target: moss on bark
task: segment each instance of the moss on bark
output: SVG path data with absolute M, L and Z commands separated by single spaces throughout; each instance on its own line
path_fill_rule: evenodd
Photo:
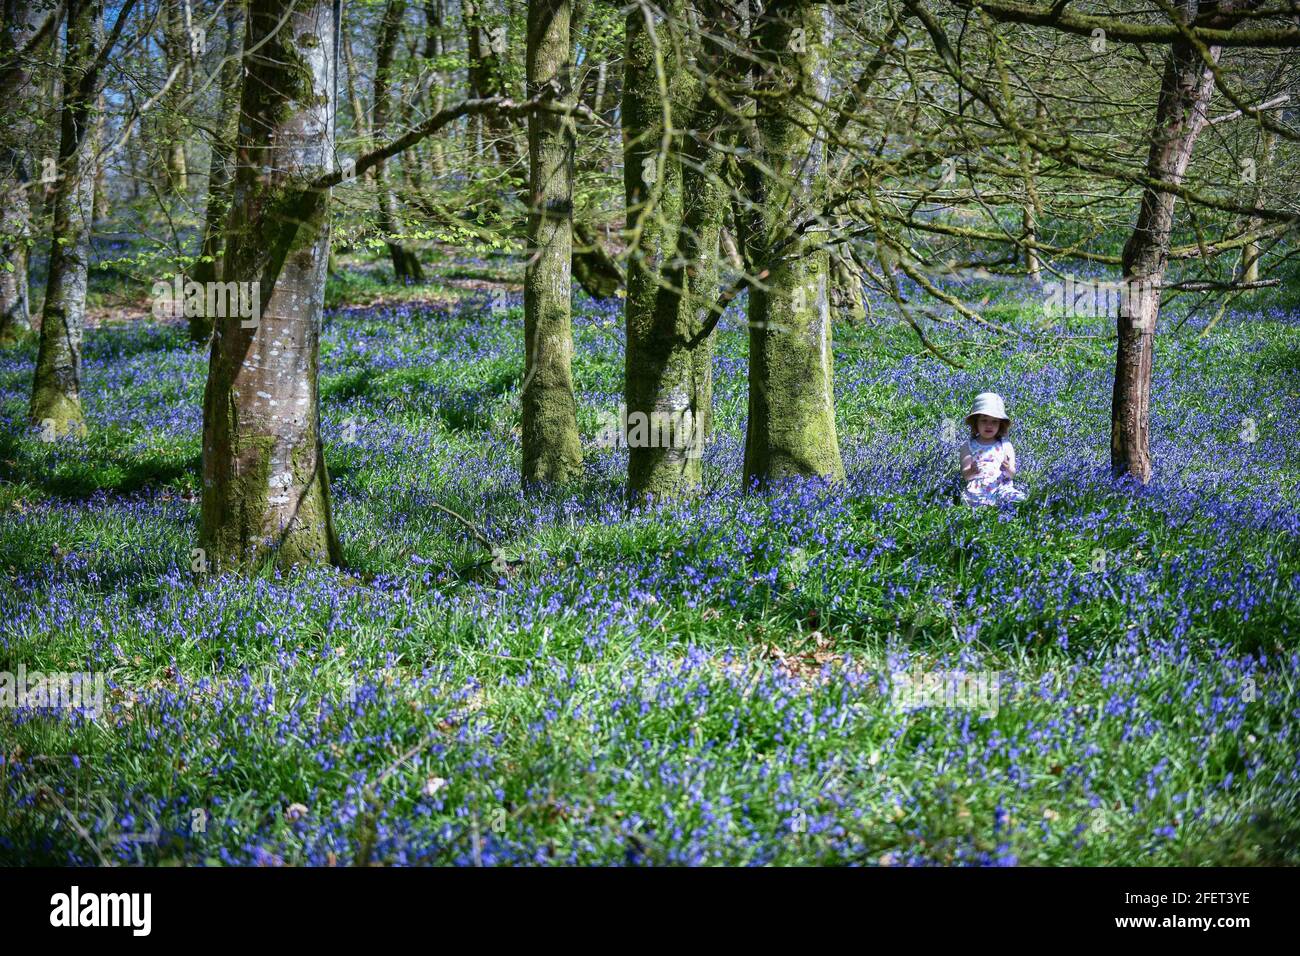
M 29 409 L 30 420 L 37 425 L 53 420 L 57 434 L 81 434 L 85 429 L 80 400 L 81 348 L 88 277 L 98 123 L 95 114 L 99 82 L 98 71 L 93 68 L 102 38 L 102 0 L 74 0 L 68 6 L 63 81 L 64 91 L 50 256 L 38 354 Z
M 522 482 L 525 488 L 570 481 L 582 473 L 582 452 L 577 429 L 576 402 L 572 378 L 571 273 L 572 239 L 572 193 L 574 138 L 572 125 L 555 113 L 537 111 L 529 119 L 530 198 L 527 231 L 529 253 L 525 279 L 525 374 L 522 399 Z M 562 99 L 570 98 L 570 5 L 568 0 L 533 0 L 528 9 L 527 81 L 529 97 L 555 83 Z
M 223 280 L 258 283 L 261 310 L 252 325 L 240 314 L 216 317 L 204 405 L 202 545 L 214 570 L 253 567 L 270 560 L 281 566 L 338 562 L 341 557 L 331 513 L 328 476 L 319 435 L 318 352 L 329 242 L 328 197 L 302 185 L 331 164 L 331 110 L 320 110 L 322 96 L 328 100 L 334 31 L 330 4 L 324 0 L 293 11 L 286 29 L 278 27 L 282 12 L 271 0 L 258 0 L 250 8 L 249 46 L 259 52 L 244 59 L 250 73 L 243 91 L 241 136 L 234 194 L 236 208 L 222 266 Z
M 676 47 L 662 28 L 651 29 L 641 8 L 632 8 L 627 19 L 622 117 L 625 129 L 624 176 L 631 255 L 627 270 L 625 401 L 628 415 L 669 423 L 667 441 L 652 444 L 629 442 L 628 490 L 633 498 L 687 495 L 700 488 L 703 444 L 712 425 L 712 334 L 704 334 L 717 295 L 719 234 L 725 200 L 717 179 L 722 154 L 712 147 L 724 120 L 703 84 L 680 60 L 695 57 L 706 72 L 720 60 L 719 50 L 695 37 Z M 686 8 L 685 0 L 676 0 L 664 9 L 669 18 L 683 18 Z M 669 82 L 667 106 L 674 132 L 665 138 L 663 85 Z
M 752 209 L 745 238 L 747 255 L 754 269 L 769 269 L 764 288 L 751 290 L 749 301 L 750 336 L 749 415 L 745 453 L 745 482 L 763 484 L 802 474 L 838 479 L 844 476 L 836 432 L 831 341 L 830 256 L 796 228 L 808 225 L 824 198 L 826 145 L 814 104 L 827 101 L 829 78 L 826 51 L 830 12 L 824 4 L 797 0 L 763 16 L 758 26 L 759 45 L 765 59 L 773 65 L 756 84 L 761 162 L 746 162 L 743 168 Z M 802 32 L 803 43 L 791 42 L 796 29 Z

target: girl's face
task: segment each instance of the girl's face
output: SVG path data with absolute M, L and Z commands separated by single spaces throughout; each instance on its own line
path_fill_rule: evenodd
M 986 415 L 976 415 L 974 418 L 974 423 L 979 439 L 986 441 L 990 441 L 996 438 L 1001 424 L 1000 420 Z

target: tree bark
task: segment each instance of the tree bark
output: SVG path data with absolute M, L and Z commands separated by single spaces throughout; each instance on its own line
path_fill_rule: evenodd
M 430 61 L 440 57 L 444 54 L 445 44 L 444 36 L 446 9 L 444 0 L 424 0 L 424 10 L 426 23 L 424 57 Z M 445 104 L 444 84 L 445 78 L 442 69 L 433 69 L 431 73 L 427 95 L 431 111 L 436 114 Z M 429 173 L 432 178 L 439 178 L 446 173 L 446 164 L 441 137 L 432 137 L 429 143 L 428 154 Z
M 1262 254 L 1258 240 L 1253 240 L 1243 245 L 1240 261 L 1239 275 L 1241 282 L 1254 283 L 1259 281 L 1260 277 L 1259 261 Z M 1263 180 L 1272 163 L 1276 140 L 1276 135 L 1269 131 L 1264 137 L 1264 156 L 1257 173 L 1257 185 L 1254 191 L 1254 202 L 1257 206 L 1261 202 Z M 1247 220 L 1246 229 L 1248 235 L 1261 229 L 1264 224 L 1262 219 L 1252 217 Z
M 1122 254 L 1125 300 L 1117 320 L 1118 336 L 1112 406 L 1111 461 L 1114 476 L 1130 476 L 1145 484 L 1153 473 L 1149 447 L 1150 399 L 1154 340 L 1172 231 L 1176 196 L 1149 186 L 1143 192 L 1137 222 Z M 1162 80 L 1146 169 L 1148 177 L 1178 185 L 1183 181 L 1196 139 L 1206 123 L 1206 110 L 1215 84 L 1212 72 L 1193 45 L 1182 38 L 1171 45 Z M 1210 47 L 1211 58 L 1217 62 L 1221 48 Z
M 834 313 L 851 323 L 856 324 L 865 320 L 866 314 L 861 277 L 854 261 L 847 251 L 837 250 L 831 254 L 830 263 L 832 274 L 831 292 L 832 306 Z
M 305 188 L 308 182 L 333 168 L 335 26 L 331 0 L 300 2 L 277 30 L 284 8 L 280 0 L 253 0 L 248 12 L 237 170 L 222 273 L 224 281 L 256 283 L 261 314 L 252 326 L 237 314 L 216 317 L 204 403 L 202 544 L 210 569 L 249 568 L 270 560 L 281 566 L 342 561 L 332 517 L 328 477 L 319 431 L 318 365 L 320 328 L 329 245 L 328 193 Z
M 34 424 L 51 424 L 56 435 L 85 433 L 80 397 L 81 350 L 84 326 L 93 206 L 97 122 L 94 113 L 97 100 L 99 75 L 94 66 L 103 36 L 103 0 L 69 0 L 67 8 L 66 51 L 63 70 L 63 96 L 50 254 L 37 361 L 28 416 Z
M 389 119 L 393 60 L 395 49 L 401 34 L 406 7 L 405 0 L 387 0 L 382 19 L 377 47 L 371 127 L 374 138 L 378 141 L 385 140 Z M 395 198 L 388 180 L 385 161 L 381 161 L 374 166 L 374 179 L 378 197 L 379 229 L 384 239 L 393 267 L 395 279 L 399 282 L 418 282 L 424 280 L 419 260 L 415 253 L 396 239 L 398 228 L 394 214 Z
M 0 32 L 0 66 L 4 67 L 4 80 L 0 88 L 0 102 L 14 109 L 14 120 L 0 132 L 0 348 L 15 344 L 31 332 L 28 282 L 28 257 L 32 236 L 31 210 L 28 196 L 31 180 L 31 166 L 28 150 L 32 129 L 28 114 L 35 91 L 30 88 L 30 74 L 26 64 L 16 56 L 35 35 L 47 13 L 31 0 L 3 0 L 4 24 Z
M 357 71 L 350 38 L 346 29 L 342 35 L 343 58 L 345 62 L 347 93 L 352 114 L 355 136 L 360 142 L 358 150 L 363 153 L 373 144 L 368 125 L 368 116 L 360 98 Z M 373 181 L 373 169 L 368 169 L 361 175 L 369 181 Z
M 238 135 L 242 46 L 244 26 L 242 4 L 232 4 L 227 8 L 225 53 L 219 80 L 221 93 L 220 114 L 215 125 L 218 132 L 211 145 L 205 225 L 199 260 L 192 270 L 193 280 L 202 283 L 220 281 L 226 221 L 230 206 L 234 177 L 235 157 Z M 212 318 L 205 315 L 196 315 L 189 318 L 190 340 L 199 343 L 206 343 L 212 334 Z
M 469 58 L 469 82 L 471 95 L 481 97 L 508 96 L 500 55 L 493 49 L 491 27 L 484 22 L 482 12 L 477 3 L 466 0 L 464 12 Z M 589 223 L 579 221 L 572 227 L 576 241 L 572 246 L 571 274 L 592 298 L 609 298 L 623 285 L 622 273 L 614 259 L 600 243 Z M 527 190 L 519 181 L 520 153 L 514 137 L 513 125 L 508 118 L 497 114 L 490 114 L 482 120 L 491 139 L 499 162 L 508 177 L 508 189 L 517 190 L 518 197 L 525 206 L 529 205 Z M 505 34 L 496 34 L 500 40 Z
M 192 63 L 190 48 L 190 37 L 187 30 L 183 6 L 184 0 L 163 0 L 162 9 L 163 46 L 168 73 L 179 66 L 181 72 L 170 89 L 161 108 L 160 122 L 163 156 L 163 175 L 160 187 L 165 195 L 184 195 L 188 188 L 188 169 L 185 148 L 186 121 L 183 110 L 185 101 L 191 89 Z
M 527 226 L 528 256 L 525 279 L 525 375 L 522 399 L 522 482 L 525 488 L 571 480 L 581 475 L 582 455 L 576 420 L 576 403 L 571 369 L 572 351 L 571 302 L 572 196 L 575 137 L 572 121 L 550 112 L 533 111 L 528 120 L 529 140 L 530 200 Z M 530 0 L 528 7 L 527 48 L 527 97 L 531 98 L 550 85 L 562 101 L 571 97 L 570 0 Z
M 624 283 L 624 276 L 616 261 L 600 241 L 591 223 L 585 220 L 575 220 L 572 262 L 573 275 L 583 290 L 593 299 L 607 299 L 615 296 Z
M 724 198 L 717 179 L 723 153 L 712 147 L 726 119 L 704 83 L 677 60 L 693 56 L 706 76 L 713 78 L 725 55 L 715 42 L 687 36 L 677 48 L 669 37 L 667 23 L 685 19 L 687 0 L 672 0 L 664 9 L 669 21 L 657 20 L 652 31 L 642 7 L 633 7 L 627 14 L 622 116 L 624 127 L 624 174 L 629 236 L 628 292 L 625 304 L 626 344 L 625 399 L 628 421 L 650 422 L 648 441 L 635 439 L 635 428 L 629 427 L 628 489 L 633 498 L 676 496 L 696 492 L 702 477 L 702 445 L 712 426 L 712 307 L 718 295 L 718 254 Z M 668 103 L 675 130 L 665 141 L 665 121 L 657 58 L 670 82 Z M 724 16 L 723 4 L 700 3 L 700 9 L 719 22 Z
M 107 155 L 98 155 L 96 159 L 96 166 L 94 174 L 92 209 L 92 223 L 96 225 L 106 221 L 110 215 L 110 205 L 107 183 L 107 172 L 110 159 Z M 97 143 L 101 143 L 105 140 L 106 106 L 104 94 L 101 88 L 98 96 L 96 106 L 97 127 L 94 135 Z
M 468 76 L 472 96 L 488 97 L 508 95 L 501 58 L 507 48 L 504 23 L 489 23 L 482 8 L 483 0 L 464 0 L 464 16 L 467 33 L 469 65 Z M 510 190 L 521 194 L 526 187 L 521 180 L 522 174 L 519 147 L 515 140 L 515 131 L 509 119 L 496 113 L 490 113 L 482 118 L 485 133 L 491 137 L 495 151 L 508 177 Z
M 824 200 L 826 142 L 819 125 L 817 103 L 825 103 L 830 90 L 826 49 L 830 20 L 829 6 L 809 0 L 793 0 L 756 18 L 755 26 L 760 56 L 774 64 L 755 81 L 759 148 L 770 175 L 752 161 L 742 164 L 751 209 L 743 241 L 751 267 L 769 272 L 761 287 L 750 290 L 749 410 L 744 471 L 746 484 L 768 485 L 772 481 L 798 475 L 816 475 L 839 480 L 844 474 L 836 433 L 831 346 L 829 253 L 792 229 L 794 224 L 804 224 Z
M 1042 264 L 1038 250 L 1035 245 L 1038 239 L 1038 216 L 1039 200 L 1036 184 L 1036 177 L 1040 161 L 1037 152 L 1026 155 L 1028 151 L 1023 142 L 1020 147 L 1022 166 L 1024 170 L 1024 186 L 1026 195 L 1022 211 L 1022 224 L 1025 243 L 1024 256 L 1027 277 L 1036 285 L 1042 282 Z M 1041 124 L 1047 115 L 1043 102 L 1039 100 L 1036 104 L 1035 111 L 1036 123 Z

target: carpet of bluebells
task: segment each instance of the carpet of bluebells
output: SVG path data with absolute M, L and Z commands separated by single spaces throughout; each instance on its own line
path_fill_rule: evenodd
M 836 326 L 835 381 L 845 483 L 796 482 L 766 497 L 741 488 L 747 345 L 740 304 L 723 322 L 716 360 L 715 428 L 700 498 L 629 511 L 622 493 L 626 452 L 595 446 L 601 413 L 616 412 L 622 393 L 621 301 L 577 299 L 575 371 L 588 470 L 581 485 L 532 501 L 518 491 L 522 297 L 441 287 L 437 304 L 404 296 L 327 313 L 322 360 L 323 429 L 346 568 L 240 578 L 194 572 L 204 354 L 178 328 L 146 321 L 91 330 L 85 346 L 84 394 L 90 437 L 46 443 L 23 423 L 35 347 L 0 353 L 0 671 L 94 671 L 107 681 L 104 713 L 21 707 L 0 711 L 0 862 L 247 864 L 1300 864 L 1300 434 L 1300 312 L 1260 302 L 1227 311 L 1168 319 L 1158 337 L 1153 402 L 1154 481 L 1144 490 L 1112 482 L 1107 472 L 1112 350 L 1103 321 L 1045 321 L 1028 290 L 995 288 L 989 314 L 1018 332 L 1012 339 L 930 323 L 928 333 L 962 368 L 940 362 L 878 301 L 865 324 Z M 1007 398 L 1027 501 L 1014 510 L 955 506 L 957 428 L 974 394 L 992 388 Z M 919 671 L 994 674 L 999 695 L 992 711 L 900 698 L 893 674 Z M 510 560 L 504 569 L 437 503 L 477 523 Z

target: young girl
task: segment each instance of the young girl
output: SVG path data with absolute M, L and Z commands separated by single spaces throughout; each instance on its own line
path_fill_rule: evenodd
M 1024 492 L 1014 487 L 1012 481 L 1016 473 L 1016 461 L 1014 447 L 1005 437 L 1010 427 L 1010 420 L 1006 414 L 1002 398 L 996 393 L 986 392 L 977 395 L 971 411 L 965 419 L 971 430 L 971 438 L 961 445 L 958 451 L 961 464 L 961 472 L 965 485 L 962 497 L 967 504 L 976 505 L 997 504 L 1004 501 L 1015 502 L 1025 500 Z

